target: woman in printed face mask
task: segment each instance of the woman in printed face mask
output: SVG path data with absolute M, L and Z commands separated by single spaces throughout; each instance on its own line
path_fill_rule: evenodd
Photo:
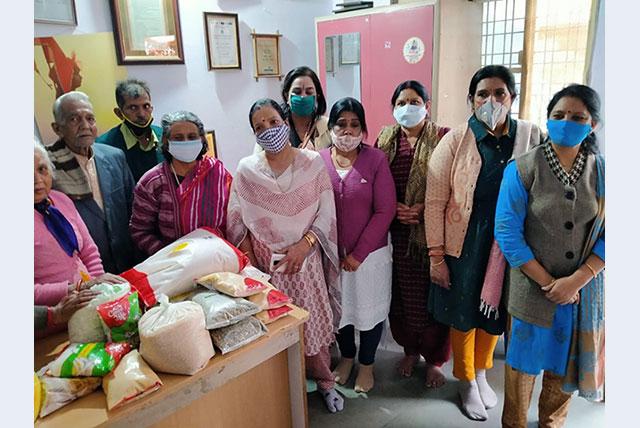
M 539 400 L 539 426 L 562 426 L 566 419 L 572 392 L 578 390 L 580 396 L 595 401 L 602 401 L 604 392 L 604 277 L 605 260 L 604 213 L 604 161 L 598 153 L 593 131 L 600 120 L 600 101 L 596 92 L 588 86 L 573 84 L 555 94 L 547 107 L 549 136 L 544 144 L 517 158 L 506 167 L 499 195 L 495 223 L 496 239 L 511 267 L 508 306 L 512 323 L 505 368 L 505 398 L 502 421 L 504 427 L 525 427 L 535 377 L 543 370 L 543 388 Z
M 172 242 L 197 228 L 206 226 L 215 229 L 224 237 L 226 233 L 226 214 L 232 177 L 220 160 L 206 156 L 207 145 L 203 123 L 195 114 L 184 110 L 164 115 L 162 119 L 162 151 L 166 160 L 145 173 L 135 187 L 130 230 L 133 240 L 146 255 L 151 255 Z
M 516 96 L 514 76 L 506 67 L 491 64 L 475 72 L 469 85 L 468 100 L 472 107 L 472 113 L 467 122 L 455 128 L 444 137 L 433 153 L 428 167 L 425 211 L 427 244 L 429 248 L 431 285 L 428 307 L 436 320 L 451 327 L 450 332 L 454 363 L 453 374 L 460 381 L 459 390 L 463 412 L 472 420 L 487 420 L 487 409 L 497 405 L 497 396 L 487 382 L 486 371 L 493 366 L 493 354 L 498 338 L 504 332 L 506 312 L 501 300 L 505 263 L 493 236 L 495 210 L 502 174 L 508 160 L 540 143 L 540 129 L 533 124 L 511 118 L 509 113 Z
M 289 138 L 289 128 L 284 119 L 285 115 L 280 106 L 272 99 L 261 99 L 254 103 L 249 112 L 250 124 L 263 151 L 244 158 L 239 163 L 230 196 L 227 225 L 227 239 L 250 257 L 253 265 L 270 274 L 272 283 L 291 297 L 294 304 L 310 312 L 310 317 L 303 327 L 307 374 L 315 380 L 328 409 L 332 412 L 343 410 L 343 398 L 336 392 L 334 379 L 330 367 L 329 347 L 333 340 L 341 314 L 340 287 L 338 280 L 339 265 L 334 197 L 330 180 L 323 161 L 318 153 L 292 147 Z
M 356 353 L 354 329 L 360 330 L 359 370 L 355 382 L 355 391 L 368 392 L 374 386 L 373 367 L 376 350 L 380 340 L 384 321 L 388 315 L 391 296 L 392 253 L 388 238 L 389 226 L 395 215 L 395 192 L 393 179 L 384 153 L 363 143 L 367 133 L 364 108 L 356 99 L 348 97 L 337 101 L 332 107 L 328 122 L 333 143 L 331 147 L 320 152 L 332 182 L 335 197 L 338 228 L 338 247 L 341 264 L 342 316 L 337 337 L 342 359 L 334 371 L 336 381 L 344 385 L 349 378 Z
M 449 358 L 450 349 L 448 327 L 435 321 L 427 312 L 427 304 L 429 288 L 429 268 L 424 227 L 424 201 L 427 165 L 434 148 L 449 129 L 438 125 L 429 120 L 430 99 L 424 86 L 416 81 L 406 81 L 397 86 L 391 99 L 391 104 L 397 124 L 383 128 L 377 140 L 377 146 L 386 153 L 395 185 L 395 192 L 397 200 L 396 215 L 390 229 L 393 247 L 393 265 L 392 298 L 389 319 L 393 337 L 404 349 L 405 355 L 398 365 L 399 375 L 407 377 L 411 376 L 413 368 L 422 355 L 427 363 L 425 385 L 429 388 L 439 387 L 444 384 L 444 376 L 440 368 Z

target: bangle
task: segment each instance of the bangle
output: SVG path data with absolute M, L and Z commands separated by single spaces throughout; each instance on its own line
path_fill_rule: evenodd
M 593 276 L 594 280 L 596 278 L 598 274 L 594 268 L 585 261 L 584 264 L 591 272 Z
M 303 234 L 303 237 L 306 241 L 310 248 L 313 247 L 314 244 L 310 238 L 305 234 L 304 236 Z
M 47 326 L 52 326 L 56 325 L 53 314 L 53 308 L 49 306 L 47 308 Z
M 444 263 L 445 261 L 444 257 L 442 260 L 436 263 L 430 265 L 433 267 L 436 267 Z
M 547 285 L 542 285 L 541 288 L 546 287 L 547 287 L 551 286 L 557 282 L 557 279 L 553 278 L 552 279 Z
M 428 250 L 428 256 L 444 256 L 444 250 L 438 249 Z

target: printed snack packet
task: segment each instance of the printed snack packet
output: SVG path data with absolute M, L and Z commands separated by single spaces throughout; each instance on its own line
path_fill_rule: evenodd
M 99 343 L 76 344 L 71 344 L 50 364 L 46 375 L 62 378 L 85 376 L 104 376 L 113 370 L 124 355 L 125 355 L 131 350 L 131 346 L 127 342 L 117 343 L 111 343 L 97 342 Z
M 109 342 L 129 342 L 135 344 L 138 342 L 138 322 L 142 315 L 137 291 L 123 296 L 118 299 L 97 306 L 97 311 L 102 321 L 103 326 Z
M 268 285 L 262 282 L 252 278 L 246 277 L 230 272 L 224 272 L 220 273 L 215 273 L 202 277 L 196 281 L 197 283 L 207 288 L 216 290 L 232 297 L 247 297 L 257 293 L 266 289 Z

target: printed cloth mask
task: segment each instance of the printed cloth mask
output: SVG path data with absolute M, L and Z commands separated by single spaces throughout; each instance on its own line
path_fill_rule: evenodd
M 415 105 L 406 104 L 403 106 L 394 108 L 393 115 L 397 122 L 397 123 L 406 128 L 412 128 L 419 124 L 427 115 L 426 105 L 415 106 Z
M 491 131 L 495 130 L 497 124 L 503 121 L 508 113 L 507 107 L 503 104 L 488 98 L 483 105 L 475 109 L 474 113 L 477 119 L 484 123 Z
M 338 149 L 343 152 L 349 152 L 353 150 L 359 146 L 363 139 L 362 131 L 358 136 L 345 135 L 339 136 L 335 134 L 332 129 L 330 133 L 333 145 Z
M 180 161 L 188 163 L 194 161 L 203 149 L 203 145 L 202 140 L 198 139 L 197 140 L 181 141 L 169 141 L 169 153 L 176 159 Z
M 292 94 L 290 98 L 290 104 L 292 112 L 299 116 L 308 116 L 312 115 L 315 109 L 316 101 L 316 95 L 302 96 Z
M 555 144 L 566 147 L 573 147 L 579 144 L 591 133 L 592 129 L 591 125 L 587 123 L 584 124 L 567 120 L 557 120 L 549 119 L 547 122 L 547 128 L 550 139 Z
M 285 147 L 289 140 L 289 128 L 287 124 L 283 123 L 284 124 L 266 129 L 256 136 L 256 141 L 266 152 L 275 154 L 281 152 Z

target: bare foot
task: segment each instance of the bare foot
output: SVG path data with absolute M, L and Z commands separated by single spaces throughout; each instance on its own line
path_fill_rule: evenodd
M 374 385 L 373 364 L 367 365 L 360 364 L 357 377 L 356 376 L 354 391 L 357 392 L 368 392 Z
M 411 377 L 413 369 L 419 360 L 420 357 L 417 355 L 405 355 L 400 361 L 397 366 L 398 373 L 404 377 Z
M 445 383 L 445 377 L 443 373 L 440 368 L 434 365 L 427 363 L 426 368 L 426 379 L 425 384 L 427 388 L 437 388 L 443 386 Z
M 342 385 L 346 384 L 350 376 L 353 365 L 353 359 L 347 358 L 342 358 L 334 370 L 333 373 L 335 381 L 339 384 Z

